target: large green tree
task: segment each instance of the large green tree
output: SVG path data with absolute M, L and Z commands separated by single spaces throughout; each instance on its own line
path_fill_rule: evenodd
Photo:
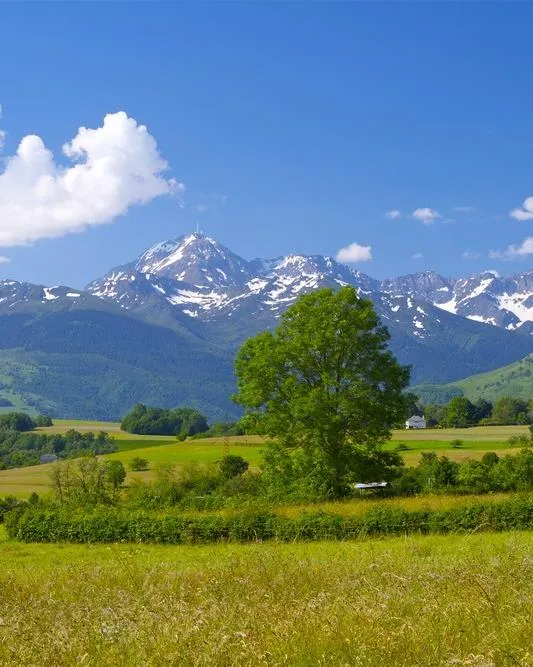
M 407 402 L 404 391 L 409 381 L 409 369 L 400 365 L 387 348 L 389 337 L 386 327 L 381 325 L 370 300 L 359 298 L 353 287 L 343 287 L 338 290 L 322 289 L 303 296 L 283 314 L 275 331 L 261 333 L 245 342 L 237 354 L 235 365 L 239 391 L 234 398 L 255 421 L 258 431 L 274 438 L 279 452 L 292 454 L 284 469 L 297 470 L 298 475 L 306 475 L 321 493 L 334 497 L 343 496 L 353 481 L 376 481 L 375 476 L 385 477 L 392 467 L 402 464 L 399 458 L 380 450 L 380 445 L 389 438 L 392 426 L 404 418 Z M 269 459 L 279 461 L 277 454 Z M 372 475 L 372 479 L 364 479 L 364 475 Z

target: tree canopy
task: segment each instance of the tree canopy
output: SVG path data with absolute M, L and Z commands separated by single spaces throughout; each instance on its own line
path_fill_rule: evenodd
M 127 432 L 148 435 L 175 435 L 188 436 L 207 431 L 208 427 L 207 421 L 204 415 L 192 408 L 178 408 L 169 410 L 155 407 L 148 407 L 142 404 L 138 404 L 122 419 L 121 428 Z
M 379 474 L 375 466 L 369 464 L 369 453 L 377 453 L 381 444 L 389 438 L 392 426 L 403 419 L 408 401 L 404 393 L 409 381 L 409 369 L 400 365 L 387 348 L 389 337 L 386 327 L 381 325 L 370 300 L 359 298 L 353 287 L 343 287 L 338 290 L 322 289 L 303 296 L 281 316 L 280 323 L 275 331 L 261 333 L 245 342 L 237 354 L 235 368 L 238 384 L 238 393 L 234 398 L 255 421 L 259 431 L 276 439 L 285 453 L 294 452 L 291 467 L 297 462 L 297 475 L 304 476 L 327 495 L 338 497 L 346 493 L 349 483 L 356 481 L 376 481 L 361 476 Z M 400 465 L 399 459 L 379 451 L 380 469 L 383 474 L 390 464 Z

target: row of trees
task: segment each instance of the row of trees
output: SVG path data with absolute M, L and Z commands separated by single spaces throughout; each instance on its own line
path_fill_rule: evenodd
M 472 493 L 485 493 L 493 491 L 524 491 L 533 489 L 533 448 L 523 448 L 517 455 L 500 457 L 494 452 L 486 452 L 481 460 L 469 459 L 461 463 L 455 462 L 444 456 L 439 457 L 433 452 L 423 453 L 417 467 L 405 468 L 392 487 L 398 494 L 407 494 L 429 492 L 456 491 Z
M 445 405 L 431 405 L 421 406 L 417 409 L 425 416 L 427 425 L 431 427 L 452 427 L 461 428 L 476 425 L 496 425 L 531 424 L 533 420 L 533 400 L 527 401 L 519 398 L 503 397 L 493 403 L 484 399 L 473 402 L 463 396 L 455 396 Z

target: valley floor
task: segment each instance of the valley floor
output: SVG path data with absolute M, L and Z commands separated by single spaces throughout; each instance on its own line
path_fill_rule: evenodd
M 168 547 L 153 545 L 109 545 L 101 546 L 20 544 L 6 541 L 0 532 L 2 563 L 0 574 L 0 664 L 56 666 L 83 665 L 342 665 L 466 665 L 471 666 L 532 665 L 531 630 L 533 618 L 533 533 L 514 533 L 392 539 L 342 543 L 221 545 L 201 547 Z
M 37 429 L 44 433 L 62 433 L 72 428 L 82 432 L 105 430 L 116 439 L 119 452 L 108 455 L 108 458 L 121 460 L 128 469 L 132 458 L 139 457 L 148 460 L 151 469 L 145 472 L 128 473 L 127 484 L 135 478 L 146 480 L 153 479 L 157 464 L 170 464 L 178 466 L 193 462 L 204 463 L 214 463 L 229 453 L 241 456 L 249 462 L 252 468 L 259 466 L 265 441 L 259 436 L 237 436 L 192 440 L 178 443 L 173 436 L 145 436 L 121 432 L 119 423 L 57 420 L 53 427 Z M 432 451 L 458 461 L 468 458 L 481 458 L 486 451 L 497 451 L 499 455 L 518 453 L 518 448 L 510 448 L 508 441 L 509 437 L 529 433 L 527 426 L 492 426 L 463 429 L 449 429 L 395 430 L 386 448 L 393 449 L 403 443 L 408 449 L 401 453 L 407 465 L 415 465 L 424 451 Z M 49 492 L 51 464 L 35 466 L 0 471 L 0 496 L 11 495 L 25 499 L 35 490 L 40 496 Z M 451 442 L 458 439 L 464 442 L 461 448 L 451 448 Z

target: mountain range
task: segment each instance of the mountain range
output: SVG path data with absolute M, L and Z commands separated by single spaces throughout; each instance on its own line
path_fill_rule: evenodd
M 275 325 L 282 312 L 302 294 L 321 287 L 355 286 L 361 295 L 371 299 L 391 334 L 390 347 L 401 362 L 411 364 L 413 384 L 448 383 L 517 361 L 533 351 L 533 270 L 502 279 L 493 271 L 454 280 L 429 271 L 380 281 L 327 257 L 298 255 L 247 261 L 208 236 L 198 233 L 154 245 L 131 263 L 115 268 L 80 290 L 67 287 L 46 287 L 8 280 L 0 281 L 0 396 L 18 405 L 66 417 L 116 419 L 137 401 L 165 406 L 191 405 L 205 411 L 212 418 L 232 418 L 239 413 L 229 399 L 234 387 L 232 361 L 238 345 L 252 334 Z

